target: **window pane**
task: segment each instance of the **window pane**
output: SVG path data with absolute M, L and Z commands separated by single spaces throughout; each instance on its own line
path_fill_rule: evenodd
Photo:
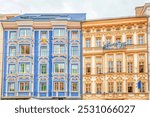
M 10 34 L 10 39 L 17 39 L 17 32 L 15 31 L 11 31 Z
M 26 29 L 26 36 L 31 36 L 31 29 Z
M 78 31 L 72 31 L 72 39 L 74 39 L 78 38 Z
M 79 52 L 78 47 L 79 46 L 72 46 L 71 50 L 72 56 L 78 56 L 78 50 Z
M 59 45 L 54 45 L 54 54 L 59 54 L 60 49 Z
M 41 38 L 43 38 L 47 39 L 47 31 L 41 31 Z
M 46 82 L 41 82 L 40 85 L 40 91 L 46 91 L 47 89 L 47 87 Z
M 60 69 L 60 73 L 63 73 L 64 71 L 64 64 L 62 63 L 60 64 L 59 65 Z
M 15 91 L 15 83 L 13 82 L 9 82 L 8 85 L 8 91 Z
M 41 64 L 41 72 L 39 73 L 44 74 L 48 73 L 47 72 L 47 65 L 45 64 Z
M 60 89 L 58 90 L 63 91 L 64 89 L 64 82 L 60 82 Z
M 41 46 L 41 56 L 47 56 L 47 47 L 45 46 Z
M 15 56 L 16 54 L 16 47 L 14 46 L 10 46 L 10 50 L 9 48 L 10 52 L 9 55 L 11 56 Z
M 30 45 L 20 45 L 20 53 L 23 54 L 30 54 Z
M 21 63 L 20 66 L 20 73 L 31 73 L 30 67 L 30 63 Z
M 55 73 L 58 73 L 59 72 L 58 63 L 55 63 Z
M 98 94 L 102 92 L 102 84 L 100 83 L 98 83 L 96 84 L 97 88 L 97 92 Z
M 65 54 L 65 45 L 60 45 L 60 53 L 58 54 Z
M 29 91 L 29 82 L 20 82 L 20 91 Z
M 16 68 L 15 64 L 10 64 L 9 67 L 9 74 L 15 74 L 16 72 Z
M 90 40 L 88 40 L 90 39 L 86 40 L 86 47 L 89 48 L 90 46 Z
M 91 93 L 91 84 L 87 84 L 85 85 L 86 89 L 86 93 Z
M 72 91 L 78 91 L 78 83 L 72 83 Z
M 25 69 L 27 70 L 24 72 L 29 73 L 30 73 L 30 64 L 28 63 L 27 62 L 25 66 L 26 68 Z
M 74 75 L 78 74 L 78 65 L 72 65 L 72 74 Z
M 20 29 L 20 34 L 18 35 L 22 36 L 25 36 L 25 30 L 24 29 Z
M 61 36 L 65 36 L 65 29 L 54 29 L 54 36 L 58 37 Z

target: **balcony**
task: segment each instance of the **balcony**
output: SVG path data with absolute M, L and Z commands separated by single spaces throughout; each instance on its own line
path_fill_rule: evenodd
M 103 47 L 92 47 L 86 48 L 88 47 L 83 48 L 83 54 L 93 54 L 107 52 L 114 51 L 112 52 L 120 51 L 124 51 L 125 52 L 131 50 L 140 50 L 138 49 L 142 50 L 141 49 L 146 51 L 147 49 L 147 44 L 143 44 L 131 45 L 125 45 L 125 42 L 123 46 L 119 45 L 118 47 L 118 45 L 116 46 L 115 44 L 109 45 L 108 43 L 107 47 L 105 44 Z

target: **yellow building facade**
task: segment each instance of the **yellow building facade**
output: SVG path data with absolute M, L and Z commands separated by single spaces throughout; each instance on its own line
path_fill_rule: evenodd
M 135 17 L 119 18 L 113 19 L 91 20 L 83 22 L 82 21 L 83 41 L 83 100 L 98 100 L 121 99 L 126 100 L 139 99 L 137 100 L 144 99 L 148 99 L 148 69 L 147 62 L 148 58 L 147 52 L 148 54 L 147 45 L 147 16 L 142 16 L 140 17 Z

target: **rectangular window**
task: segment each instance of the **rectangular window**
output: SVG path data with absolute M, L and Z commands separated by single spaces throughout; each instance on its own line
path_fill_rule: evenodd
M 97 94 L 103 93 L 102 92 L 102 83 L 97 83 L 96 86 L 97 90 Z
M 109 82 L 108 85 L 108 91 L 109 93 L 113 93 L 114 89 L 114 85 L 113 87 L 114 83 L 113 82 Z
M 22 28 L 24 29 L 20 29 L 20 34 L 19 32 L 20 37 L 29 36 L 31 36 L 31 32 L 32 33 L 30 28 Z
M 29 82 L 20 82 L 20 91 L 29 91 Z
M 47 74 L 47 64 L 41 64 L 40 67 L 40 73 L 43 74 Z
M 47 31 L 41 31 L 41 39 L 45 38 L 46 40 L 47 38 Z
M 8 82 L 8 91 L 13 91 L 11 92 L 15 91 L 15 83 L 13 82 Z
M 47 46 L 41 46 L 41 56 L 47 56 L 48 51 L 47 50 Z
M 121 61 L 117 61 L 117 72 L 122 72 L 122 62 Z
M 106 40 L 106 44 L 112 43 L 111 42 L 111 37 L 107 37 Z
M 78 91 L 78 83 L 73 82 L 72 85 L 72 91 Z
M 102 74 L 102 64 L 97 64 L 96 66 L 97 74 Z
M 138 44 L 144 44 L 144 36 L 143 35 L 139 35 L 138 38 Z
M 78 74 L 78 65 L 72 65 L 71 67 L 72 75 L 74 75 Z
M 9 56 L 16 56 L 16 47 L 14 46 L 10 46 L 9 49 Z
M 113 71 L 113 61 L 109 61 L 108 64 L 108 73 L 112 73 Z
M 72 56 L 78 56 L 79 50 L 78 46 L 72 46 L 71 48 L 71 52 Z
M 132 62 L 128 62 L 128 73 L 132 73 L 133 71 L 132 72 L 133 65 L 132 67 Z
M 121 42 L 121 38 L 116 38 L 116 43 L 120 43 Z
M 54 29 L 54 37 L 62 37 L 66 35 L 66 30 L 62 28 L 63 29 Z
M 54 66 L 54 73 L 64 73 L 65 71 L 65 67 L 64 63 L 55 63 Z
M 143 93 L 145 92 L 145 82 L 143 82 L 142 81 L 141 86 L 140 92 Z
M 132 43 L 132 38 L 131 37 L 127 37 L 127 45 L 131 45 Z
M 133 83 L 132 82 L 128 82 L 128 93 L 133 93 Z
M 30 54 L 30 45 L 20 45 L 20 54 Z
M 47 83 L 45 82 L 40 82 L 40 91 L 46 91 L 47 89 Z
M 72 39 L 77 39 L 78 37 L 78 31 L 72 31 L 71 34 Z
M 143 73 L 144 71 L 144 62 L 139 62 L 139 73 Z
M 86 84 L 85 87 L 86 93 L 91 93 L 91 84 Z
M 20 63 L 19 66 L 19 73 L 31 73 L 30 64 L 31 63 Z
M 65 45 L 63 44 L 59 44 L 61 45 L 54 45 L 54 54 L 65 54 Z
M 120 93 L 122 92 L 122 82 L 117 82 L 117 92 Z
M 54 82 L 54 91 L 58 91 L 59 89 L 59 83 L 58 82 Z
M 17 39 L 17 32 L 15 31 L 10 31 L 10 39 Z
M 87 39 L 86 42 L 86 47 L 89 48 L 90 47 L 90 43 L 91 43 L 89 39 Z
M 64 87 L 64 82 L 54 82 L 54 91 L 64 91 L 65 87 L 64 89 L 65 85 Z
M 15 74 L 16 72 L 16 65 L 14 64 L 10 64 L 9 67 L 9 74 Z
M 90 64 L 86 64 L 86 74 L 91 74 L 91 65 Z
M 96 41 L 96 47 L 101 47 L 101 39 L 97 38 Z

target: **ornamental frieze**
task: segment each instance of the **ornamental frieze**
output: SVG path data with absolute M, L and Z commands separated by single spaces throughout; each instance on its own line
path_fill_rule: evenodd
M 51 60 L 54 62 L 57 61 L 55 62 L 60 61 L 66 61 L 66 57 L 65 56 L 61 57 L 63 56 L 57 56 L 59 57 L 55 57 Z

